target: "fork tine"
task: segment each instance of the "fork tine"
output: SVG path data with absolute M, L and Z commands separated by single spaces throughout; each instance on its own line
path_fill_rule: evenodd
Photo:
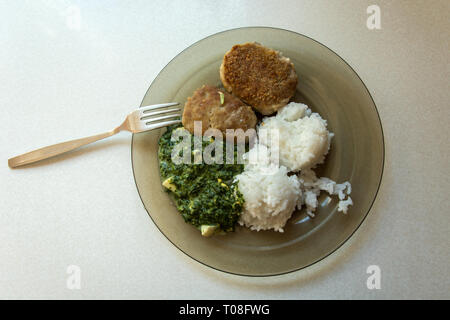
M 176 118 L 180 118 L 181 115 L 179 114 L 173 114 L 171 115 L 167 115 L 153 118 L 141 120 L 143 121 L 147 124 L 146 125 L 157 122 L 158 121 L 167 119 Z
M 138 109 L 141 110 L 143 112 L 151 110 L 154 110 L 179 105 L 179 103 L 177 102 L 173 102 L 171 103 L 157 104 L 153 105 L 145 106 Z
M 155 111 L 151 111 L 146 113 L 143 111 L 140 112 L 141 121 L 144 117 L 148 117 L 160 114 L 163 114 L 168 113 L 181 111 L 181 108 L 170 108 L 172 109 L 167 109 Z
M 173 124 L 181 123 L 181 119 L 179 120 L 175 120 L 167 121 L 163 122 L 155 123 L 150 122 L 146 123 L 146 130 L 150 130 L 164 127 L 169 126 Z

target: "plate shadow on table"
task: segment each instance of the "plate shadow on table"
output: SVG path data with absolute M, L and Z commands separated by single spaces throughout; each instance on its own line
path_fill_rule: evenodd
M 272 289 L 276 291 L 296 287 L 302 287 L 324 278 L 334 270 L 345 268 L 346 264 L 356 257 L 358 251 L 363 250 L 366 245 L 373 237 L 379 223 L 381 216 L 381 209 L 383 205 L 378 197 L 370 213 L 361 226 L 352 237 L 333 253 L 319 261 L 298 271 L 294 271 L 280 275 L 268 276 L 246 276 L 236 275 L 214 270 L 191 259 L 177 250 L 180 256 L 186 259 L 187 265 L 208 277 L 213 281 L 224 283 L 230 286 L 242 289 L 244 285 L 246 290 Z M 361 274 L 365 274 L 365 270 L 361 270 Z M 382 197 L 382 193 L 380 189 L 380 197 Z

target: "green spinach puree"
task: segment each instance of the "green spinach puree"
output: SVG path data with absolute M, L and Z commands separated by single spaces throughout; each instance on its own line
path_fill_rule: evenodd
M 237 157 L 236 146 L 234 152 L 234 164 L 225 164 L 225 157 L 226 152 L 224 143 L 223 150 L 224 159 L 223 164 L 205 164 L 202 160 L 202 164 L 194 164 L 194 156 L 200 151 L 194 149 L 194 139 L 202 139 L 191 135 L 191 164 L 177 164 L 172 161 L 172 152 L 175 146 L 180 141 L 171 141 L 172 132 L 181 126 L 177 125 L 168 128 L 159 141 L 159 150 L 158 154 L 163 185 L 173 196 L 177 208 L 186 222 L 196 226 L 202 231 L 202 235 L 209 236 L 220 231 L 233 232 L 243 207 L 244 199 L 238 188 L 237 183 L 233 181 L 235 176 L 243 171 L 243 164 L 237 164 L 236 157 Z M 213 141 L 209 141 L 202 141 L 202 150 Z

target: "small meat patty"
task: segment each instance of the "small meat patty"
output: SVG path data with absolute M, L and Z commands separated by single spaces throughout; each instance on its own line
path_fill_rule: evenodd
M 245 104 L 240 100 L 227 92 L 216 87 L 205 85 L 195 91 L 192 96 L 188 98 L 183 111 L 182 123 L 185 128 L 192 133 L 194 133 L 194 121 L 202 121 L 202 134 L 209 128 L 217 128 L 225 134 L 227 129 L 242 129 L 245 131 L 256 126 L 257 119 L 255 114 L 251 107 Z
M 221 80 L 225 88 L 243 101 L 257 110 L 264 115 L 270 115 L 289 102 L 290 98 L 294 96 L 298 79 L 293 64 L 290 59 L 282 56 L 280 52 L 265 47 L 257 43 L 245 43 L 235 45 L 225 54 L 220 69 L 220 74 Z

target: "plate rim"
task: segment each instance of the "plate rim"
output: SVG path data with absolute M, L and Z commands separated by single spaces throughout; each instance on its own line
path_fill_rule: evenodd
M 217 271 L 229 274 L 243 277 L 260 278 L 279 276 L 296 272 L 310 267 L 322 261 L 339 250 L 345 244 L 349 241 L 360 228 L 371 211 L 379 193 L 384 175 L 386 151 L 384 132 L 380 114 L 374 99 L 367 86 L 359 75 L 349 63 L 333 50 L 324 44 L 308 36 L 298 32 L 282 28 L 265 26 L 246 26 L 242 27 L 233 28 L 214 33 L 207 36 L 192 43 L 176 54 L 157 74 L 150 84 L 143 97 L 139 107 L 142 107 L 145 98 L 152 87 L 155 81 L 160 75 L 171 63 L 174 60 L 191 47 L 202 41 L 220 34 L 237 30 L 254 29 L 269 29 L 292 33 L 298 36 L 304 37 L 314 42 L 335 54 L 357 77 L 363 85 L 373 104 L 377 116 L 381 131 L 382 151 L 382 159 L 381 172 L 376 191 L 373 199 L 367 211 L 364 215 L 361 221 L 345 240 L 340 243 L 337 247 L 315 261 L 299 268 L 281 272 L 268 274 L 248 274 L 223 270 L 208 264 L 190 255 L 177 245 L 163 232 L 155 221 L 146 207 L 137 184 L 133 158 L 133 143 L 135 134 L 132 134 L 131 142 L 130 155 L 134 183 L 136 187 L 141 202 L 147 214 L 161 234 L 175 247 L 187 256 L 202 265 Z

